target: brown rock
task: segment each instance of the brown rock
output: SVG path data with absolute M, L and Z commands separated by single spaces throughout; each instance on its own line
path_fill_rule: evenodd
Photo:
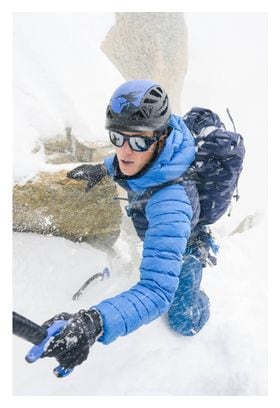
M 42 140 L 44 148 L 45 154 L 60 153 L 67 153 L 71 152 L 71 140 L 65 135 L 59 134 L 52 138 L 42 139 L 44 140 Z
M 13 227 L 15 231 L 33 232 L 43 234 L 50 234 L 67 238 L 74 241 L 86 241 L 99 244 L 112 245 L 119 235 L 121 220 L 121 208 L 118 200 L 113 200 L 113 197 L 116 193 L 116 186 L 109 177 L 106 177 L 87 193 L 84 191 L 86 182 L 73 180 L 66 177 L 66 169 L 55 173 L 45 172 L 39 173 L 37 177 L 23 185 L 15 185 L 13 191 Z

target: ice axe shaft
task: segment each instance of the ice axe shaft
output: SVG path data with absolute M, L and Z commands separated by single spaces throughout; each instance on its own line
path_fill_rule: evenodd
M 15 312 L 13 312 L 13 334 L 26 340 L 32 343 L 33 344 L 37 345 L 43 341 L 47 336 L 48 334 L 46 329 L 40 326 L 32 321 L 21 315 Z

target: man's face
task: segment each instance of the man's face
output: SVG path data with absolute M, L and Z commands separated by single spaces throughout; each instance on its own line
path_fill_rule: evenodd
M 129 145 L 127 139 L 123 146 L 116 148 L 116 153 L 118 160 L 120 169 L 123 174 L 128 176 L 132 176 L 136 174 L 140 171 L 150 162 L 153 157 L 157 142 L 151 145 L 147 151 L 141 152 L 137 152 L 131 149 Z M 153 131 L 149 131 L 145 132 L 121 132 L 128 136 L 138 136 L 153 137 Z

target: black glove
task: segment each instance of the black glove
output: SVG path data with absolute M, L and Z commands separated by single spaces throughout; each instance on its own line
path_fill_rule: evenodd
M 66 369 L 72 368 L 84 362 L 88 357 L 90 346 L 92 346 L 96 340 L 102 333 L 102 320 L 98 311 L 94 309 L 92 310 L 81 310 L 75 314 L 63 313 L 55 315 L 54 317 L 43 324 L 43 327 L 48 328 L 57 320 L 69 320 L 68 325 L 58 334 L 53 339 L 46 350 L 42 355 L 42 357 L 55 357 L 61 366 Z
M 86 187 L 85 190 L 87 192 L 97 184 L 107 173 L 106 167 L 102 164 L 98 164 L 96 165 L 82 165 L 75 168 L 69 172 L 67 173 L 67 177 L 70 178 L 80 180 L 85 180 L 88 182 Z

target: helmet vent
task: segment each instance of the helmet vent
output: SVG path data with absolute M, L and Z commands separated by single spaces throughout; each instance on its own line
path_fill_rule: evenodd
M 168 109 L 168 106 L 166 106 L 166 107 L 160 114 L 160 116 L 164 116 Z
M 158 98 L 160 98 L 162 96 L 162 92 L 161 88 L 155 88 L 157 89 L 153 89 L 150 91 L 150 95 L 154 96 Z
M 143 113 L 139 110 L 133 114 L 129 119 L 132 120 L 138 120 L 145 119 L 145 117 Z
M 113 119 L 113 116 L 109 105 L 107 108 L 106 115 L 106 117 L 110 119 Z
M 144 103 L 156 103 L 157 101 L 153 99 L 147 98 L 145 98 Z
M 143 106 L 141 110 L 145 117 L 148 118 L 150 117 L 153 110 L 153 107 L 151 106 Z

